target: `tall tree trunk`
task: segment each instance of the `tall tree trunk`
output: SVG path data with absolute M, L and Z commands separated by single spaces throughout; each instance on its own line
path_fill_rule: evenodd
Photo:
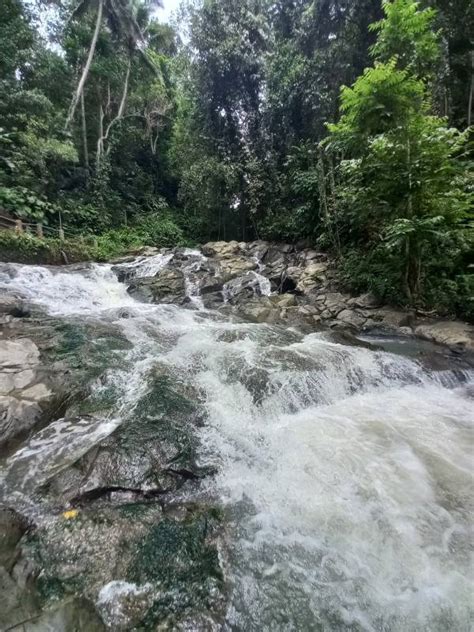
M 88 150 L 87 133 L 86 118 L 85 114 L 84 91 L 81 94 L 81 113 L 82 131 L 84 167 L 86 168 L 87 172 L 87 176 L 89 176 L 89 159 Z
M 131 69 L 131 54 L 128 60 L 126 73 L 124 83 L 123 91 L 121 100 L 117 114 L 117 119 L 122 118 L 125 110 L 125 106 L 128 93 L 128 88 Z
M 70 105 L 65 125 L 65 130 L 68 129 L 72 121 L 86 81 L 88 76 L 95 50 L 101 25 L 103 12 L 103 0 L 99 0 L 97 13 L 95 27 L 89 50 L 88 56 L 80 79 Z
M 98 170 L 99 166 L 103 148 L 104 128 L 104 111 L 101 100 L 101 92 L 99 87 L 98 91 L 99 97 L 99 107 L 98 130 L 98 134 L 96 154 L 96 171 Z
M 405 255 L 406 259 L 405 266 L 405 276 L 404 283 L 408 301 L 411 303 L 413 302 L 415 281 L 414 276 L 414 262 L 415 258 L 414 253 L 414 245 L 412 242 L 412 238 L 409 234 L 406 238 L 406 244 Z M 413 220 L 414 211 L 413 206 L 413 197 L 412 192 L 413 186 L 411 164 L 412 164 L 411 151 L 410 131 L 407 128 L 407 155 L 406 159 L 408 186 L 407 215 L 408 219 Z
M 473 99 L 474 93 L 474 51 L 471 51 L 471 74 L 470 89 L 468 103 L 467 122 L 467 126 L 470 127 L 472 120 Z
M 101 120 L 99 128 L 101 136 L 99 137 L 97 145 L 97 153 L 96 160 L 98 164 L 104 152 L 107 156 L 110 152 L 110 145 L 107 144 L 107 148 L 105 148 L 111 128 L 114 125 L 123 118 L 125 110 L 126 101 L 128 94 L 129 80 L 131 68 L 131 56 L 128 61 L 126 73 L 123 86 L 122 95 L 117 114 L 108 124 L 104 133 L 103 126 L 103 122 L 105 115 L 110 109 L 111 102 L 110 87 L 109 88 L 107 105 L 104 113 L 101 109 Z

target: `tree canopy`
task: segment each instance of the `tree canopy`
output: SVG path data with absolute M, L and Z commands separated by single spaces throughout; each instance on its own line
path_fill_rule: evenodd
M 370 289 L 388 300 L 464 311 L 472 278 L 470 211 L 472 189 L 468 126 L 472 123 L 474 55 L 469 33 L 474 31 L 473 7 L 469 0 L 245 0 L 189 0 L 182 5 L 174 26 L 156 21 L 156 3 L 149 0 L 42 0 L 37 4 L 20 0 L 4 0 L 0 17 L 0 207 L 12 217 L 66 229 L 70 234 L 103 236 L 110 252 L 133 244 L 259 238 L 309 242 L 332 253 L 349 288 Z

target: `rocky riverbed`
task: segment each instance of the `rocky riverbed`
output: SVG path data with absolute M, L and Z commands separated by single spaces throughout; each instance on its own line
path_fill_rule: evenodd
M 210 242 L 197 251 L 182 249 L 156 251 L 147 248 L 147 256 L 156 257 L 164 264 L 155 275 L 134 279 L 134 268 L 118 263 L 115 268 L 120 280 L 130 281 L 129 292 L 140 300 L 156 303 L 173 303 L 185 305 L 197 299 L 204 307 L 236 313 L 253 322 L 281 323 L 315 329 L 327 328 L 352 332 L 378 332 L 407 336 L 414 336 L 448 346 L 455 352 L 474 351 L 474 327 L 459 321 L 428 317 L 409 311 L 382 305 L 370 294 L 354 296 L 342 291 L 334 268 L 326 254 L 307 248 L 298 248 L 289 244 L 275 244 L 262 241 L 249 242 Z M 190 285 L 193 289 L 194 296 L 188 292 Z
M 469 618 L 469 577 L 463 560 L 468 547 L 467 518 L 470 503 L 468 430 L 472 411 L 473 330 L 459 321 L 433 319 L 379 305 L 371 295 L 351 296 L 341 291 L 331 261 L 314 250 L 258 241 L 250 243 L 212 242 L 199 249 L 151 249 L 106 265 L 87 264 L 54 268 L 2 264 L 0 271 L 0 567 L 0 630 L 50 631 L 159 630 L 382 629 L 393 631 L 462 629 Z

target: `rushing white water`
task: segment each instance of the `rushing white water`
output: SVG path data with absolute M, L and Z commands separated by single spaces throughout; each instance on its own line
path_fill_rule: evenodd
M 0 272 L 0 290 L 5 291 L 12 290 L 23 298 L 47 309 L 48 313 L 60 316 L 84 314 L 97 314 L 104 310 L 134 304 L 135 302 L 127 293 L 125 285 L 118 283 L 116 277 L 108 265 L 91 265 L 83 268 L 80 272 L 62 271 L 56 269 L 36 266 L 25 266 L 13 264 Z
M 151 256 L 141 256 L 129 262 L 121 263 L 120 268 L 129 273 L 130 278 L 139 278 L 151 276 L 154 276 L 173 259 L 173 253 L 169 253 L 165 254 L 159 254 Z
M 22 295 L 54 314 L 69 319 L 84 316 L 119 328 L 133 345 L 124 358 L 123 370 L 109 372 L 118 395 L 113 417 L 99 422 L 84 422 L 74 429 L 60 420 L 32 437 L 29 443 L 10 457 L 5 475 L 27 490 L 33 479 L 42 482 L 62 464 L 67 464 L 115 428 L 147 389 L 147 377 L 158 362 L 182 381 L 187 381 L 205 395 L 207 421 L 201 432 L 201 463 L 217 466 L 218 475 L 206 484 L 228 509 L 229 534 L 227 567 L 232 591 L 225 629 L 250 631 L 291 630 L 415 632 L 468 631 L 473 613 L 470 516 L 473 508 L 472 463 L 473 398 L 468 385 L 459 383 L 457 373 L 431 373 L 411 359 L 380 351 L 338 344 L 325 334 L 306 335 L 274 326 L 233 322 L 206 310 L 190 310 L 168 305 L 154 306 L 141 304 L 132 299 L 107 266 L 94 265 L 82 270 L 62 272 L 20 265 L 0 277 L 3 288 Z M 188 287 L 189 296 L 195 298 L 193 286 Z M 473 380 L 467 371 L 462 380 Z

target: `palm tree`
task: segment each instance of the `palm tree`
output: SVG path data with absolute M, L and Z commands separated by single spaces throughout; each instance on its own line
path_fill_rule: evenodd
M 159 72 L 146 54 L 142 46 L 144 39 L 137 17 L 138 13 L 147 15 L 152 6 L 162 6 L 162 0 L 146 0 L 145 2 L 133 0 L 80 0 L 70 16 L 70 20 L 81 17 L 96 7 L 96 17 L 94 30 L 89 49 L 87 59 L 80 78 L 72 98 L 65 124 L 65 131 L 69 128 L 82 95 L 87 80 L 94 55 L 102 22 L 105 16 L 111 30 L 119 37 L 125 41 L 131 51 L 136 49 L 138 44 L 138 50 L 149 67 L 155 72 Z

